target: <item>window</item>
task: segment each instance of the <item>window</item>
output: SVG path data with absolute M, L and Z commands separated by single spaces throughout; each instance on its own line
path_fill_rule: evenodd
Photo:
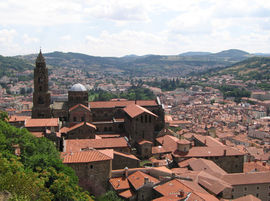
M 257 190 L 259 190 L 259 186 L 257 186 Z
M 76 117 L 73 117 L 73 122 L 76 122 L 77 121 Z
M 107 131 L 107 127 L 105 127 L 104 129 L 105 133 Z
M 259 194 L 257 192 L 256 197 L 259 197 Z
M 147 115 L 145 115 L 145 123 L 147 123 L 147 119 L 148 121 Z
M 144 130 L 142 134 L 143 140 L 145 137 Z
M 234 189 L 232 189 L 232 192 L 234 192 Z
M 151 123 L 151 116 L 149 114 L 149 123 Z
M 143 116 L 141 116 L 141 123 L 143 123 Z
M 247 187 L 245 187 L 244 190 L 247 191 Z
M 90 165 L 90 168 L 93 169 L 93 165 Z
M 109 131 L 112 131 L 112 127 L 109 127 Z
M 42 87 L 40 85 L 39 87 L 39 91 L 41 92 L 42 91 Z
M 81 116 L 81 121 L 84 122 L 85 120 L 84 115 L 82 118 Z

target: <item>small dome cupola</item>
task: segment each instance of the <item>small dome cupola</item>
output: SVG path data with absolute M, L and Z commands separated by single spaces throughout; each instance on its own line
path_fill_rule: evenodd
M 87 90 L 84 85 L 83 85 L 79 83 L 78 83 L 76 84 L 75 84 L 71 87 L 69 91 L 87 91 Z

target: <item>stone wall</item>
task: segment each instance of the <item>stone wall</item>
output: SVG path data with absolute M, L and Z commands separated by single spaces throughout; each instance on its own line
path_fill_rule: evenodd
M 111 159 L 106 161 L 101 161 L 86 163 L 81 163 L 65 164 L 67 165 L 74 169 L 75 172 L 79 179 L 79 184 L 83 189 L 88 191 L 96 196 L 105 193 L 108 189 L 108 181 L 111 176 L 112 163 Z
M 124 169 L 125 167 L 132 168 L 138 168 L 139 166 L 139 162 L 141 161 L 134 159 L 130 158 L 122 156 L 123 155 L 114 154 L 114 158 L 112 162 L 112 169 L 115 170 L 120 169 Z

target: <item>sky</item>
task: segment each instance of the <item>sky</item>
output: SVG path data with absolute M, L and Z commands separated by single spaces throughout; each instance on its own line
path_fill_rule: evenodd
M 240 49 L 252 53 L 260 52 L 265 53 L 270 53 L 270 0 L 264 0 L 0 0 L 0 55 L 9 56 L 38 53 L 40 48 L 45 52 L 61 51 L 66 52 L 77 52 L 97 56 L 121 56 L 133 54 L 140 55 L 153 54 L 174 55 L 189 51 L 198 51 L 217 52 L 229 49 Z

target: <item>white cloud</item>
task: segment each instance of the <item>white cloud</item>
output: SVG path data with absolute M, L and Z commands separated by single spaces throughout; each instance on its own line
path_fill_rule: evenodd
M 66 41 L 67 41 L 71 40 L 71 36 L 69 35 L 64 35 L 59 39 Z
M 88 6 L 84 11 L 89 15 L 98 18 L 113 20 L 118 21 L 148 21 L 149 19 L 146 8 L 142 2 L 143 1 L 137 1 L 115 0 L 108 1 L 104 0 L 100 0 L 98 1 L 91 1 Z
M 138 54 L 175 54 L 185 51 L 217 51 L 230 48 L 237 48 L 254 52 L 270 52 L 269 42 L 270 20 L 270 1 L 262 0 L 168 0 L 138 0 L 134 1 L 126 0 L 93 0 L 89 1 L 77 0 L 34 0 L 26 0 L 22 1 L 12 0 L 0 1 L 0 54 L 12 54 L 25 53 L 36 48 L 38 42 L 42 42 L 44 47 L 51 50 L 84 52 L 94 55 L 119 56 L 133 53 Z
M 23 37 L 24 43 L 28 44 L 31 43 L 35 43 L 39 42 L 39 39 L 37 38 L 28 36 L 28 34 L 24 34 Z

